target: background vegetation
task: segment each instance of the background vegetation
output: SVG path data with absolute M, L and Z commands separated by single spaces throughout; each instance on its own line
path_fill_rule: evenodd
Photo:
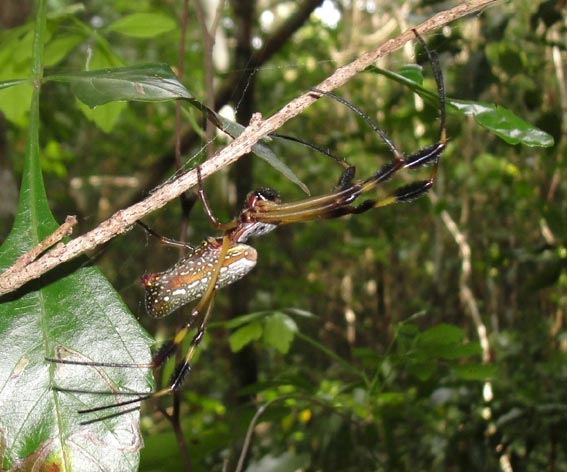
M 156 405 L 144 404 L 140 423 L 145 445 L 141 452 L 140 470 L 179 470 L 190 467 L 194 470 L 234 470 L 250 423 L 255 427 L 246 463 L 247 470 L 488 470 L 567 471 L 567 205 L 565 177 L 567 112 L 565 2 L 516 0 L 454 23 L 425 38 L 439 54 L 449 97 L 501 105 L 553 136 L 553 146 L 509 145 L 470 117 L 452 111 L 448 120 L 449 141 L 432 197 L 347 218 L 286 227 L 253 242 L 260 258 L 251 276 L 217 295 L 214 319 L 180 399 L 180 438 Z M 345 63 L 446 7 L 446 2 L 228 1 L 216 8 L 211 2 L 191 2 L 185 18 L 183 1 L 90 1 L 79 4 L 52 0 L 48 6 L 45 65 L 53 73 L 148 63 L 170 63 L 193 95 L 217 110 L 223 107 L 246 124 L 252 111 L 269 115 Z M 210 130 L 201 132 L 202 116 L 186 112 L 177 126 L 175 103 L 114 103 L 90 110 L 73 97 L 68 84 L 53 82 L 42 88 L 39 117 L 41 162 L 50 208 L 59 222 L 68 214 L 78 214 L 81 234 L 121 208 L 142 198 L 175 172 L 175 134 L 178 127 L 183 168 L 189 168 L 223 145 L 225 138 Z M 370 70 L 359 75 L 338 92 L 371 116 L 408 154 L 438 138 L 437 108 L 414 95 L 410 89 Z M 148 319 L 142 306 L 141 273 L 164 270 L 180 256 L 135 229 L 91 255 L 142 325 L 159 341 L 170 338 L 188 312 L 162 320 Z M 358 177 L 368 176 L 390 157 L 379 139 L 350 112 L 329 100 L 321 100 L 280 131 L 329 149 L 356 165 Z M 30 95 L 24 87 L 1 90 L 0 155 L 0 237 L 7 237 L 16 210 L 18 183 L 23 171 Z M 289 201 L 304 198 L 300 190 L 261 160 L 249 157 L 206 180 L 205 189 L 218 218 L 226 221 L 237 212 L 246 192 L 261 186 L 275 187 Z M 34 17 L 31 3 L 4 0 L 1 5 L 0 80 L 28 76 Z M 189 195 L 183 204 L 172 203 L 145 221 L 156 230 L 170 237 L 197 242 L 214 233 L 201 207 Z M 300 146 L 277 141 L 269 146 L 318 195 L 333 189 L 341 170 L 332 161 Z M 431 69 L 413 43 L 384 59 L 378 66 L 395 71 L 407 63 L 423 63 L 426 89 L 435 89 Z M 15 468 L 3 429 L 3 469 Z M 8 353 L 16 343 L 13 336 L 2 341 Z M 179 45 L 184 44 L 183 63 L 178 60 Z M 169 399 L 158 406 L 173 411 Z

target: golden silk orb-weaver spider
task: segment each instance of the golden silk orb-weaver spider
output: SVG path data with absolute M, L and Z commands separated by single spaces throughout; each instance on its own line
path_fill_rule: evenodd
M 81 411 L 87 413 L 134 404 L 149 398 L 159 398 L 177 391 L 190 371 L 192 359 L 202 339 L 209 320 L 216 291 L 238 281 L 249 273 L 257 263 L 257 251 L 246 242 L 251 238 L 271 232 L 280 225 L 335 218 L 350 214 L 357 214 L 398 202 L 407 202 L 423 195 L 433 186 L 436 177 L 439 159 L 447 144 L 445 93 L 442 73 L 436 53 L 430 50 L 415 30 L 416 37 L 423 47 L 431 65 L 436 84 L 439 104 L 439 133 L 436 141 L 406 156 L 370 117 L 353 104 L 330 92 L 312 88 L 311 93 L 319 97 L 326 96 L 347 107 L 363 119 L 385 144 L 393 155 L 391 160 L 367 178 L 355 181 L 355 167 L 316 146 L 293 138 L 285 137 L 323 152 L 345 167 L 332 193 L 307 198 L 296 202 L 284 203 L 276 191 L 268 188 L 258 189 L 249 195 L 240 213 L 228 223 L 222 223 L 215 218 L 203 190 L 200 171 L 198 167 L 199 195 L 206 212 L 214 227 L 222 232 L 222 236 L 209 238 L 196 247 L 162 237 L 139 221 L 145 229 L 166 244 L 186 247 L 189 253 L 173 266 L 162 272 L 143 275 L 142 281 L 145 291 L 145 308 L 150 316 L 158 318 L 166 316 L 192 301 L 197 300 L 185 325 L 172 340 L 164 344 L 153 357 L 151 364 L 129 364 L 91 363 L 90 365 L 117 367 L 138 367 L 159 368 L 173 354 L 178 351 L 191 330 L 197 328 L 189 348 L 174 370 L 167 387 L 154 392 L 139 395 L 132 399 Z M 360 199 L 402 170 L 419 168 L 431 164 L 430 178 L 401 186 L 382 198 Z M 47 359 L 59 363 L 77 363 L 59 359 Z

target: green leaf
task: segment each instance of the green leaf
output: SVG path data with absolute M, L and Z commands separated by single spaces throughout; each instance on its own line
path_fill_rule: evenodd
M 457 344 L 461 343 L 465 336 L 464 330 L 453 325 L 445 324 L 440 324 L 421 332 L 417 338 L 417 343 L 421 346 L 433 346 L 440 345 Z
M 265 317 L 272 313 L 271 311 L 261 311 L 243 315 L 241 315 L 224 322 L 213 322 L 209 323 L 209 327 L 215 327 L 221 325 L 229 329 L 234 329 L 254 321 L 260 320 Z
M 446 324 L 440 324 L 429 329 L 421 333 L 416 337 L 414 345 L 418 352 L 423 354 L 430 358 L 455 359 L 472 355 L 477 354 L 479 350 L 478 344 L 464 344 L 465 335 L 464 330 L 455 326 Z
M 289 180 L 300 188 L 305 194 L 310 195 L 309 189 L 285 163 L 277 157 L 275 153 L 263 142 L 260 142 L 253 145 L 252 150 L 253 153 L 265 161 Z
M 292 341 L 297 331 L 297 326 L 294 320 L 288 314 L 281 312 L 274 312 L 264 311 L 241 316 L 231 320 L 223 324 L 230 329 L 238 328 L 235 332 L 230 335 L 229 340 L 232 352 L 236 352 L 240 350 L 249 343 L 258 340 L 263 336 L 264 343 L 274 348 L 283 354 L 288 352 Z
M 449 360 L 454 360 L 476 356 L 482 355 L 482 349 L 479 342 L 468 342 L 463 344 L 453 346 L 452 349 L 448 350 L 444 353 L 443 358 Z
M 410 65 L 406 65 L 400 69 L 400 74 L 373 66 L 368 67 L 366 71 L 376 74 L 382 75 L 392 80 L 408 87 L 434 105 L 438 105 L 438 99 L 437 94 L 435 91 L 427 89 L 422 86 L 423 78 L 422 68 L 416 64 L 414 69 Z M 419 68 L 421 69 L 420 71 L 416 70 Z
M 509 144 L 523 144 L 533 147 L 549 147 L 553 145 L 554 141 L 552 136 L 523 120 L 507 109 L 498 105 L 487 104 L 483 103 L 458 100 L 450 100 L 450 104 L 462 113 L 474 116 L 476 122 L 485 128 L 491 131 Z
M 98 106 L 94 109 L 77 100 L 77 106 L 89 120 L 93 122 L 98 128 L 107 133 L 111 132 L 120 117 L 121 112 L 127 107 L 127 104 L 123 102 L 113 102 Z
M 466 380 L 479 381 L 486 380 L 497 377 L 498 370 L 497 366 L 493 365 L 479 364 L 466 364 L 464 365 L 457 365 L 452 367 L 455 372 L 461 379 Z
M 34 36 L 33 26 L 31 23 L 26 25 L 5 31 L 0 35 L 0 77 L 4 78 L 7 74 L 16 69 L 25 68 L 29 73 L 29 66 L 31 62 L 31 53 Z
M 57 64 L 63 60 L 69 53 L 72 50 L 80 44 L 84 39 L 84 35 L 74 34 L 65 34 L 49 42 L 45 49 L 45 66 L 52 66 Z
M 108 30 L 116 32 L 130 37 L 147 38 L 155 37 L 176 29 L 177 25 L 174 19 L 162 13 L 135 13 L 121 18 L 108 26 Z
M 109 404 L 132 397 L 95 393 L 125 391 L 148 392 L 153 385 L 146 369 L 105 368 L 88 366 L 51 364 L 44 359 L 59 353 L 67 360 L 129 363 L 148 362 L 151 358 L 149 350 L 150 341 L 106 279 L 94 267 L 79 267 L 86 261 L 80 260 L 52 273 L 10 297 L 3 297 L 0 302 L 0 338 L 9 347 L 1 353 L 0 382 L 0 406 L 4 412 L 0 421 L 0 430 L 5 434 L 6 448 L 3 465 L 8 469 L 21 462 L 37 465 L 42 458 L 41 451 L 49 452 L 50 457 L 60 464 L 62 470 L 135 470 L 142 442 L 138 428 L 139 415 L 137 411 L 88 425 L 80 424 L 103 414 L 79 415 L 77 410 Z M 8 249 L 2 256 L 12 254 Z
M 93 108 L 114 101 L 130 100 L 135 101 L 160 101 L 181 98 L 195 100 L 189 92 L 178 80 L 167 64 L 148 64 L 142 65 L 54 75 L 48 77 L 49 80 L 70 83 L 73 93 L 84 103 Z
M 281 353 L 286 354 L 289 350 L 289 349 L 297 331 L 297 326 L 294 320 L 287 315 L 281 312 L 277 312 L 266 318 L 264 322 L 264 341 L 266 344 L 271 346 Z
M 398 392 L 389 391 L 378 394 L 377 400 L 378 404 L 383 408 L 394 408 L 398 406 L 402 405 L 407 402 L 409 397 L 408 393 L 404 392 Z
M 263 331 L 262 324 L 256 321 L 245 325 L 238 329 L 229 336 L 229 341 L 230 347 L 232 352 L 237 352 L 239 351 L 248 344 L 261 338 Z
M 89 108 L 77 99 L 77 106 L 88 119 L 105 132 L 110 132 L 114 127 L 126 105 L 118 102 L 106 104 L 95 109 Z M 95 70 L 121 66 L 123 61 L 112 51 L 109 44 L 102 38 L 98 35 L 95 35 L 96 43 L 88 65 Z M 53 76 L 55 80 L 65 76 Z M 78 26 L 83 26 L 82 23 Z M 47 80 L 50 80 L 48 75 Z
M 99 414 L 79 415 L 77 410 L 115 403 L 121 396 L 116 393 L 123 390 L 146 391 L 154 387 L 146 369 L 108 368 L 50 363 L 44 358 L 58 354 L 68 360 L 128 363 L 145 363 L 151 359 L 149 348 L 151 340 L 143 331 L 106 279 L 84 257 L 63 265 L 14 292 L 0 298 L 0 338 L 4 347 L 0 350 L 0 433 L 2 470 L 126 471 L 136 470 L 142 443 L 138 425 L 139 412 L 133 411 L 87 425 L 80 423 L 96 418 Z M 19 256 L 33 247 L 58 226 L 49 209 L 39 165 L 39 88 L 35 88 L 32 95 L 24 170 L 15 224 L 0 250 L 0 269 L 5 269 Z M 45 20 L 46 0 L 38 2 L 33 64 L 33 76 L 40 83 L 42 71 L 42 49 L 45 42 Z M 115 392 L 112 396 L 100 392 Z
M 5 117 L 10 121 L 21 127 L 26 126 L 26 110 L 29 109 L 32 99 L 33 85 L 32 87 L 31 81 L 26 81 L 22 86 L 0 90 L 0 111 L 4 113 Z M 17 85 L 17 82 L 21 83 L 25 81 L 11 81 L 10 85 Z
M 412 82 L 419 85 L 423 85 L 423 67 L 417 64 L 408 64 L 401 67 L 398 71 L 399 74 Z
M 437 368 L 437 364 L 428 360 L 420 360 L 409 363 L 407 367 L 408 371 L 417 378 L 422 381 L 426 381 L 432 377 L 435 372 Z
M 469 101 L 446 98 L 448 111 L 456 111 L 468 115 L 472 115 L 479 124 L 510 144 L 522 144 L 533 147 L 549 147 L 553 145 L 553 137 L 547 133 L 521 119 L 509 110 L 501 106 Z M 424 88 L 419 80 L 415 80 L 411 73 L 399 74 L 372 66 L 366 70 L 382 75 L 407 86 L 431 103 L 438 104 L 438 96 L 432 91 Z

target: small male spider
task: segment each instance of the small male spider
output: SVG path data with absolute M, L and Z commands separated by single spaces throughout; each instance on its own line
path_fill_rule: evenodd
M 213 225 L 222 232 L 222 236 L 209 238 L 197 247 L 163 238 L 155 233 L 143 223 L 139 222 L 145 229 L 166 244 L 186 247 L 190 252 L 167 271 L 143 275 L 142 280 L 145 290 L 145 306 L 149 315 L 158 318 L 166 316 L 189 302 L 199 299 L 184 327 L 155 354 L 150 365 L 135 365 L 139 367 L 159 368 L 176 351 L 192 329 L 197 328 L 187 353 L 175 368 L 168 386 L 155 392 L 141 395 L 129 400 L 81 411 L 87 413 L 133 404 L 149 398 L 158 398 L 178 391 L 190 369 L 192 358 L 203 337 L 210 316 L 216 290 L 226 287 L 247 275 L 257 263 L 257 251 L 246 243 L 249 238 L 270 232 L 280 225 L 323 219 L 335 218 L 350 214 L 359 214 L 371 209 L 396 203 L 410 201 L 426 193 L 435 181 L 439 159 L 445 149 L 447 140 L 444 82 L 437 55 L 428 49 L 420 35 L 414 30 L 416 37 L 423 47 L 431 65 L 436 83 L 439 103 L 439 135 L 437 141 L 409 155 L 405 156 L 385 133 L 360 109 L 333 93 L 314 88 L 310 91 L 318 97 L 327 96 L 346 106 L 361 117 L 389 148 L 393 156 L 392 160 L 365 180 L 355 180 L 355 168 L 345 161 L 326 153 L 345 167 L 333 192 L 290 203 L 283 203 L 276 191 L 264 188 L 254 191 L 249 195 L 242 211 L 232 220 L 227 223 L 221 223 L 214 217 L 203 190 L 199 168 L 199 196 Z M 432 168 L 429 179 L 411 183 L 395 190 L 383 198 L 371 198 L 357 202 L 360 197 L 368 193 L 403 169 L 415 169 L 430 164 Z M 97 366 L 128 367 L 133 365 L 98 363 Z M 74 363 L 59 359 L 48 359 L 58 363 Z M 307 145 L 319 150 L 315 145 Z

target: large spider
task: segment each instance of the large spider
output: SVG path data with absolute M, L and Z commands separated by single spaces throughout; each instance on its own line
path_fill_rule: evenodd
M 430 61 L 436 83 L 439 103 L 439 135 L 437 141 L 409 155 L 405 156 L 384 132 L 361 110 L 333 93 L 313 88 L 311 92 L 317 96 L 327 96 L 348 107 L 362 118 L 390 149 L 393 159 L 365 180 L 355 180 L 355 168 L 345 161 L 326 153 L 345 166 L 335 190 L 331 193 L 290 203 L 283 203 L 275 190 L 265 188 L 254 191 L 249 195 L 242 211 L 232 220 L 227 223 L 221 223 L 215 218 L 204 193 L 199 171 L 199 195 L 208 216 L 214 226 L 222 232 L 222 236 L 209 238 L 197 247 L 163 238 L 140 222 L 145 229 L 166 244 L 186 247 L 190 253 L 166 271 L 144 275 L 142 279 L 145 290 L 145 306 L 149 315 L 158 318 L 166 316 L 189 302 L 199 299 L 184 327 L 154 355 L 151 364 L 142 367 L 158 368 L 174 353 L 181 348 L 181 344 L 193 328 L 197 328 L 188 351 L 175 368 L 168 386 L 152 393 L 140 395 L 129 400 L 81 411 L 87 413 L 133 404 L 149 398 L 159 398 L 177 391 L 181 386 L 191 367 L 191 361 L 202 339 L 210 316 L 216 290 L 226 287 L 247 275 L 257 263 L 257 251 L 246 243 L 249 238 L 270 232 L 280 225 L 313 220 L 335 218 L 349 214 L 356 214 L 398 202 L 410 201 L 426 193 L 435 181 L 439 159 L 445 149 L 447 140 L 446 125 L 445 94 L 442 74 L 436 54 L 428 49 L 422 38 L 415 32 Z M 429 164 L 433 166 L 428 179 L 411 183 L 401 187 L 381 199 L 371 198 L 357 202 L 361 196 L 368 193 L 403 169 L 415 169 Z M 117 367 L 131 367 L 132 365 L 98 363 L 92 365 Z M 76 363 L 60 359 L 48 359 L 58 363 Z

